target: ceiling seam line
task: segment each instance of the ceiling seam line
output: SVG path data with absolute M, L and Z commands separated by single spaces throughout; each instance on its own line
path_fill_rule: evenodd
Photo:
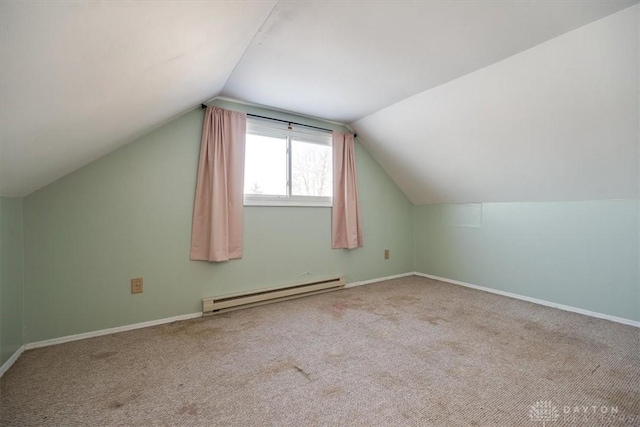
M 277 0 L 273 6 L 271 10 L 263 21 L 258 29 L 244 50 L 241 56 L 230 73 L 228 75 L 224 82 L 220 91 L 218 94 L 219 95 L 224 91 L 229 80 L 236 70 L 240 64 L 247 53 L 247 52 L 252 45 L 257 36 L 258 36 L 274 12 L 281 0 Z

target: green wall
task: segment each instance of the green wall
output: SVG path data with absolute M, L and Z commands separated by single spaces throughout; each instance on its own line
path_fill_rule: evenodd
M 480 227 L 455 226 L 457 219 L 466 217 L 465 205 L 428 205 L 415 207 L 414 242 L 415 269 L 419 272 L 632 320 L 640 321 L 640 276 L 638 174 L 640 170 L 640 96 L 638 6 L 634 6 L 548 41 L 483 69 L 411 98 L 415 117 L 424 114 L 435 127 L 423 126 L 425 143 L 434 138 L 440 146 L 453 147 L 452 156 L 462 153 L 448 164 L 450 175 L 434 171 L 432 184 L 440 199 L 482 201 L 483 221 Z M 475 146 L 478 164 L 489 167 L 477 169 L 468 154 Z M 428 105 L 445 106 L 443 113 L 429 111 Z M 579 199 L 593 201 L 567 201 L 567 194 Z M 599 200 L 607 197 L 624 198 L 628 200 Z M 502 200 L 510 203 L 491 203 Z
M 23 226 L 3 226 L 20 222 L 22 208 L 24 221 L 24 253 L 25 343 L 201 311 L 201 298 L 297 282 L 312 276 L 345 274 L 350 282 L 416 271 L 634 320 L 640 320 L 639 207 L 638 200 L 536 203 L 484 203 L 481 227 L 464 227 L 451 224 L 457 210 L 450 205 L 413 206 L 366 151 L 357 143 L 358 172 L 363 215 L 365 247 L 351 251 L 330 249 L 330 208 L 245 207 L 245 256 L 223 264 L 189 261 L 190 228 L 203 114 L 198 108 L 23 199 L 10 199 L 12 215 L 3 215 L 2 292 L 2 357 L 22 342 L 22 304 L 9 302 L 21 297 L 22 259 L 8 261 L 5 240 L 21 250 Z M 219 100 L 218 106 L 338 129 L 342 127 L 310 119 Z M 129 279 L 144 276 L 145 293 L 130 295 Z M 391 249 L 391 260 L 383 260 L 383 249 Z M 12 274 L 4 272 L 10 263 Z
M 191 219 L 203 116 L 203 110 L 197 109 L 38 191 L 24 198 L 26 325 L 26 340 L 31 342 L 201 311 L 201 298 L 296 282 L 308 278 L 304 273 L 309 272 L 317 277 L 344 273 L 351 282 L 413 271 L 413 205 L 362 147 L 357 144 L 357 163 L 364 232 L 364 248 L 353 250 L 332 250 L 330 246 L 330 208 L 245 207 L 245 247 L 243 259 L 219 264 L 189 261 Z M 331 126 L 312 120 L 222 101 L 217 105 L 316 125 Z M 129 280 L 134 277 L 144 277 L 144 294 L 130 294 Z M 384 249 L 391 249 L 391 259 L 383 260 Z
M 415 206 L 415 271 L 442 277 L 633 320 L 640 321 L 640 280 L 638 267 L 639 251 L 639 204 L 637 200 L 611 200 L 603 201 L 532 203 L 482 203 L 482 224 L 478 227 L 454 225 L 461 206 L 451 205 L 435 205 Z
M 23 344 L 24 306 L 23 257 L 23 202 L 21 198 L 0 197 L 0 365 L 7 361 Z

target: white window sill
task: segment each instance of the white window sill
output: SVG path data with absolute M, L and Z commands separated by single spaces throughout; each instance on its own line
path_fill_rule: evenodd
M 321 207 L 332 208 L 332 200 L 310 200 L 298 199 L 276 198 L 244 198 L 244 206 L 280 207 Z

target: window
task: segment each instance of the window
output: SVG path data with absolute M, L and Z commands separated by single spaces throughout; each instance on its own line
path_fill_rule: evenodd
M 332 160 L 331 133 L 295 125 L 262 119 L 248 118 L 246 139 L 245 162 L 244 205 L 280 206 L 289 205 L 298 206 L 331 206 L 332 196 Z

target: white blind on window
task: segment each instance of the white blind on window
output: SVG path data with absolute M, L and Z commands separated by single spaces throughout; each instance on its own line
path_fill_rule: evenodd
M 328 131 L 324 131 L 293 124 L 290 125 L 287 123 L 271 120 L 252 117 L 247 117 L 247 132 L 253 134 L 275 137 L 289 136 L 294 140 L 325 145 L 331 145 L 332 137 L 332 133 Z

